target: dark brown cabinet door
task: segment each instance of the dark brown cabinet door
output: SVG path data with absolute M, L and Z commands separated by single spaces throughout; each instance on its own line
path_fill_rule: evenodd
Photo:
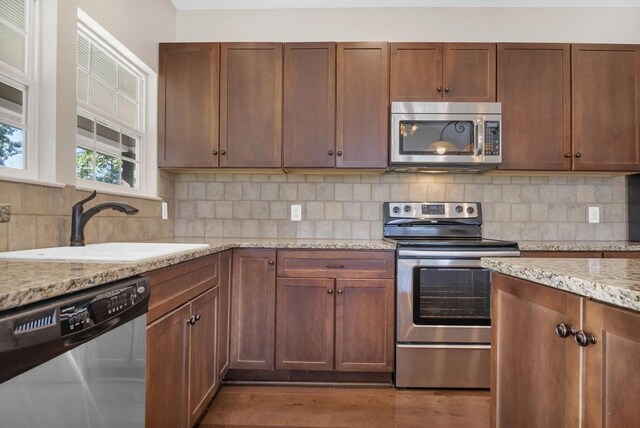
M 218 150 L 219 134 L 218 130 L 219 106 L 219 44 L 215 43 L 160 44 L 160 58 L 158 106 L 159 111 L 158 136 L 158 166 L 163 167 L 218 167 Z
M 584 426 L 588 428 L 595 427 L 626 427 L 637 426 L 640 419 L 640 407 L 628 397 L 637 397 L 640 392 L 640 383 L 638 383 L 636 374 L 640 371 L 640 314 L 608 306 L 587 300 L 585 307 L 585 315 L 584 332 L 596 334 L 597 342 L 584 347 L 585 368 L 584 391 Z
M 190 334 L 189 353 L 189 426 L 193 426 L 205 409 L 216 391 L 218 377 L 216 355 L 216 343 L 218 323 L 219 288 L 217 287 L 206 292 L 192 301 L 191 306 L 191 319 L 196 321 L 189 325 Z
M 391 101 L 414 101 L 431 102 L 442 101 L 442 43 L 391 43 L 390 88 L 390 95 Z
M 229 368 L 230 306 L 231 301 L 230 297 L 231 287 L 232 261 L 232 251 L 228 250 L 220 254 L 219 299 L 219 316 L 218 331 L 217 354 L 218 378 L 220 383 L 224 377 Z
M 392 372 L 394 365 L 394 281 L 382 279 L 360 280 L 352 280 L 336 279 L 336 313 L 335 362 L 336 370 L 343 371 L 375 371 Z
M 220 165 L 224 167 L 281 167 L 282 119 L 282 43 L 277 43 L 221 43 L 220 77 Z
M 332 370 L 334 357 L 334 318 L 335 292 L 333 279 L 295 279 L 279 278 L 277 282 L 277 297 L 276 368 L 294 370 Z
M 491 400 L 492 404 L 491 426 L 500 428 L 521 427 L 579 427 L 580 365 L 580 350 L 571 336 L 563 339 L 555 333 L 556 326 L 561 323 L 580 329 L 580 306 L 582 301 L 581 297 L 522 280 L 494 273 L 492 281 L 492 370 Z
M 640 105 L 640 47 L 636 45 L 572 45 L 572 62 L 573 162 L 573 170 L 635 171 L 639 169 Z
M 274 366 L 275 318 L 275 266 L 276 254 L 275 250 L 251 249 L 233 250 L 233 273 L 231 313 L 230 368 L 237 369 L 257 369 L 272 370 Z
M 187 407 L 187 390 L 188 338 L 187 321 L 190 315 L 190 306 L 187 304 L 159 319 L 147 327 L 147 352 L 145 414 L 145 423 L 147 427 L 158 428 L 174 428 L 187 427 L 188 422 Z
M 444 44 L 443 51 L 443 102 L 492 102 L 496 100 L 496 44 L 461 43 L 459 44 Z
M 336 59 L 335 43 L 286 43 L 284 47 L 284 107 L 283 130 L 283 167 L 335 167 L 335 63 Z
M 497 100 L 502 103 L 502 116 L 503 120 L 502 137 L 504 142 L 503 161 L 499 168 L 513 170 L 569 170 L 571 166 L 571 124 L 570 48 L 570 44 L 526 44 L 498 44 Z
M 340 168 L 388 168 L 389 122 L 389 60 L 387 43 L 337 43 L 337 54 L 336 143 L 336 166 Z

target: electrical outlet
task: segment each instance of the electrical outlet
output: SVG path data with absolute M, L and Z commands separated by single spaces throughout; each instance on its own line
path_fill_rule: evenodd
M 301 205 L 291 205 L 291 221 L 301 221 L 302 213 Z
M 596 207 L 588 207 L 588 219 L 589 223 L 600 223 L 599 207 L 595 206 Z
M 167 202 L 163 202 L 161 203 L 162 213 L 162 219 L 167 220 L 168 218 L 168 204 Z

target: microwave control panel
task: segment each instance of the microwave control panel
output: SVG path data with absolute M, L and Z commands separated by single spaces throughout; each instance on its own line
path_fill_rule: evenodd
M 500 123 L 497 121 L 486 121 L 485 124 L 484 147 L 484 156 L 500 156 Z

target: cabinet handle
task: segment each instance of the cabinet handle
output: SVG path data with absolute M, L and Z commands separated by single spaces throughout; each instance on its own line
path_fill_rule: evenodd
M 576 159 L 577 158 L 580 158 L 581 156 L 581 152 L 580 154 L 579 152 L 575 154 Z
M 325 266 L 328 268 L 331 269 L 341 269 L 345 267 L 344 265 L 338 265 L 330 264 Z
M 597 338 L 595 334 L 591 333 L 587 333 L 582 330 L 579 330 L 575 335 L 574 339 L 576 344 L 581 347 L 585 347 L 589 345 L 589 344 L 593 344 L 597 343 Z
M 327 293 L 329 294 L 333 294 L 333 289 L 327 289 Z
M 220 153 L 222 155 L 226 155 L 226 151 L 225 150 L 221 150 Z
M 329 150 L 328 153 L 329 155 L 333 155 L 334 153 L 334 151 L 333 150 Z
M 341 295 L 342 293 L 343 295 L 343 290 L 342 289 L 338 289 L 337 294 Z
M 443 86 L 438 86 L 437 88 L 437 92 L 440 93 L 441 93 L 443 88 L 441 87 Z
M 196 322 L 200 320 L 201 319 L 201 315 L 200 314 L 196 314 L 195 316 L 195 320 Z
M 575 327 L 566 324 L 566 323 L 563 322 L 556 325 L 555 330 L 556 334 L 561 338 L 566 338 L 577 333 Z
M 564 156 L 564 158 L 568 158 L 572 157 L 572 153 L 568 152 L 570 153 L 565 153 Z
M 342 156 L 342 151 L 337 151 L 337 156 Z
M 269 260 L 268 263 L 269 266 L 272 266 L 276 263 L 272 260 Z
M 445 93 L 449 93 L 450 92 L 450 88 L 449 87 L 445 87 Z
M 214 156 L 218 154 L 218 151 L 214 149 L 213 151 L 212 149 L 212 155 L 214 155 Z
M 195 316 L 192 316 L 189 320 L 185 321 L 188 323 L 186 324 L 194 325 L 196 322 Z

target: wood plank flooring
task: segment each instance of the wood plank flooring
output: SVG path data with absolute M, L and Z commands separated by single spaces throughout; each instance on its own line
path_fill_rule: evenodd
M 222 388 L 201 423 L 200 428 L 279 427 L 335 427 L 407 428 L 418 427 L 441 428 L 485 428 L 489 426 L 490 396 L 489 391 L 409 390 L 400 390 L 390 387 L 346 387 L 274 386 L 227 386 Z

